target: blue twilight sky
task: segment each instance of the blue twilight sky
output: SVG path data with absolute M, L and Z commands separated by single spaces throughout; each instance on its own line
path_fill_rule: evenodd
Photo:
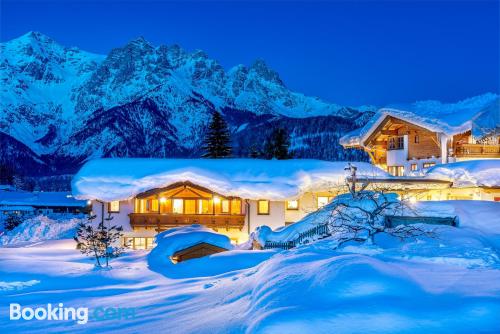
M 168 1 L 83 1 L 67 0 L 51 1 L 1 0 L 0 40 L 5 41 L 21 35 L 30 30 L 40 31 L 66 46 L 76 46 L 91 52 L 104 53 L 138 36 L 143 36 L 155 45 L 177 43 L 188 50 L 201 49 L 220 62 L 226 69 L 240 63 L 249 65 L 257 58 L 262 58 L 279 73 L 287 86 L 293 90 L 320 97 L 331 102 L 350 105 L 373 104 L 380 105 L 426 99 L 454 101 L 486 92 L 499 92 L 499 1 L 487 1 L 324 1 L 320 2 L 280 1 L 229 2 L 193 1 L 176 2 Z

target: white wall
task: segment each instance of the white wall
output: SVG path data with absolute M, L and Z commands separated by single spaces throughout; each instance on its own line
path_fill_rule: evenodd
M 270 215 L 257 215 L 257 201 L 253 200 L 249 201 L 250 206 L 249 210 L 250 226 L 250 232 L 252 232 L 259 226 L 265 225 L 269 226 L 273 230 L 277 228 L 285 225 L 285 201 L 270 201 Z M 248 214 L 243 231 L 246 232 L 248 231 Z
M 387 166 L 405 166 L 403 165 L 407 162 L 408 156 L 408 135 L 404 135 L 404 145 L 403 149 L 395 150 L 387 150 Z
M 129 232 L 132 231 L 128 214 L 134 212 L 134 204 L 133 200 L 120 201 L 120 212 L 116 213 L 111 213 L 112 218 L 113 216 L 112 224 L 122 226 L 125 232 Z M 93 214 L 97 215 L 95 222 L 100 222 L 103 215 L 102 208 L 102 203 L 94 200 L 92 202 L 92 210 Z M 108 217 L 108 203 L 104 201 L 104 218 Z

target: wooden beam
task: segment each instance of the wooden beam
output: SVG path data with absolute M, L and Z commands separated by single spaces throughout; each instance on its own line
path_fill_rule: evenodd
M 398 132 L 397 130 L 381 130 L 380 132 L 382 135 L 395 136 L 399 133 Z

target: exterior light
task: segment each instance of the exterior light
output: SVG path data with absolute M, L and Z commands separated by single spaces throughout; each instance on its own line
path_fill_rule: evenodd
M 417 201 L 418 200 L 414 197 L 410 197 L 409 200 L 410 203 L 416 203 Z
M 92 204 L 91 200 L 87 200 L 87 205 L 91 206 L 90 205 Z
M 166 202 L 166 198 L 165 197 L 161 197 L 160 199 L 160 203 L 165 203 Z
M 215 203 L 217 204 L 220 203 L 221 199 L 218 197 L 217 196 L 213 197 L 214 204 Z

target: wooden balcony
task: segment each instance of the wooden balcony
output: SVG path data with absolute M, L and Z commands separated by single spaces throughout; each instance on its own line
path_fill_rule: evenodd
M 456 146 L 455 151 L 455 156 L 458 157 L 483 158 L 500 158 L 500 145 L 494 145 L 472 144 L 462 144 Z
M 245 221 L 245 215 L 227 214 L 191 214 L 169 214 L 147 213 L 129 213 L 131 228 L 142 228 L 146 227 L 150 228 L 154 228 L 158 231 L 162 231 L 173 227 L 186 226 L 194 224 L 200 224 L 210 228 L 221 229 L 242 229 Z

